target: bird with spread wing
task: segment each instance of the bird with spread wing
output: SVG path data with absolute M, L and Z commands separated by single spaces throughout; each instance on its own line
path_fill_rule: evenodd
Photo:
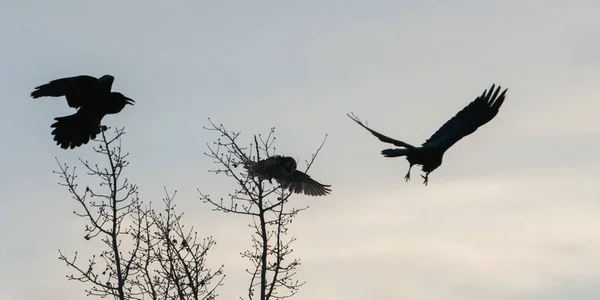
M 244 167 L 248 170 L 248 175 L 259 178 L 259 180 L 269 180 L 270 183 L 273 178 L 280 184 L 282 188 L 287 189 L 291 192 L 299 194 L 303 193 L 310 196 L 323 196 L 328 194 L 332 191 L 329 189 L 330 185 L 324 185 L 316 181 L 304 172 L 297 170 L 297 164 L 294 158 L 286 156 L 275 155 L 257 162 L 248 160 L 244 163 Z
M 425 175 L 421 175 L 424 180 L 424 184 L 427 185 L 429 174 L 439 167 L 442 163 L 443 156 L 446 151 L 457 142 L 463 138 L 475 132 L 478 128 L 492 120 L 498 113 L 505 99 L 507 88 L 500 93 L 501 87 L 499 86 L 494 90 L 495 85 L 492 85 L 489 91 L 485 90 L 482 94 L 465 107 L 443 125 L 428 139 L 419 147 L 391 138 L 371 129 L 362 123 L 358 117 L 353 114 L 348 116 L 354 121 L 377 137 L 380 141 L 392 144 L 401 148 L 386 149 L 381 152 L 384 157 L 398 157 L 405 156 L 410 165 L 408 172 L 405 177 L 407 182 L 410 178 L 410 172 L 413 165 L 421 165 Z
M 56 122 L 50 126 L 53 128 L 54 141 L 63 149 L 74 148 L 88 143 L 90 139 L 94 139 L 100 132 L 106 130 L 106 126 L 101 126 L 100 122 L 105 115 L 119 113 L 127 104 L 132 105 L 135 101 L 117 92 L 111 92 L 114 77 L 110 75 L 105 75 L 99 78 L 86 75 L 64 78 L 53 80 L 46 84 L 39 86 L 31 93 L 31 97 L 35 98 L 46 97 L 58 97 L 65 96 L 67 103 L 70 107 L 78 109 L 76 113 L 68 116 L 58 117 L 54 119 Z

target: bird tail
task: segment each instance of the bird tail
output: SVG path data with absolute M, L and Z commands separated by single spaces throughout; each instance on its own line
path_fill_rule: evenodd
M 393 149 L 386 149 L 381 152 L 382 155 L 386 157 L 397 157 L 406 156 L 410 151 L 409 149 L 403 148 L 397 148 Z
M 257 172 L 256 168 L 257 164 L 258 163 L 249 159 L 243 162 L 244 169 L 245 168 L 248 172 L 248 176 L 255 176 Z
M 90 139 L 94 139 L 101 131 L 99 122 L 93 118 L 90 118 L 77 114 L 55 118 L 56 122 L 50 126 L 55 129 L 51 133 L 54 135 L 54 140 L 61 148 L 65 149 L 78 147 L 89 142 Z

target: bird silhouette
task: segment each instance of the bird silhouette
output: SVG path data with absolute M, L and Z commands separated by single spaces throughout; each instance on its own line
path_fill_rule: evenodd
M 498 113 L 500 108 L 504 102 L 507 89 L 500 93 L 501 88 L 499 85 L 494 92 L 495 85 L 492 85 L 489 91 L 485 90 L 482 94 L 465 107 L 443 125 L 428 139 L 419 147 L 416 147 L 402 141 L 391 138 L 371 129 L 362 123 L 356 115 L 347 115 L 354 121 L 377 137 L 382 142 L 389 143 L 402 148 L 386 149 L 381 152 L 384 157 L 398 157 L 405 156 L 410 165 L 408 172 L 405 177 L 407 182 L 410 178 L 410 172 L 413 165 L 421 165 L 425 175 L 420 175 L 424 180 L 423 184 L 427 185 L 429 174 L 439 167 L 442 163 L 444 153 L 453 145 L 464 137 L 473 133 L 480 127 L 493 119 Z
M 112 84 L 115 78 L 110 75 L 105 75 L 99 78 L 85 75 L 70 77 L 53 80 L 46 84 L 39 86 L 31 93 L 31 97 L 35 98 L 46 97 L 58 97 L 65 96 L 67 103 L 70 107 L 78 109 L 76 113 L 68 116 L 58 117 L 54 119 L 56 122 L 50 126 L 53 128 L 54 141 L 63 149 L 74 148 L 88 143 L 90 139 L 94 139 L 100 132 L 106 130 L 106 126 L 101 126 L 101 121 L 105 115 L 118 113 L 128 104 L 133 105 L 135 101 L 117 92 L 111 92 Z
M 269 180 L 271 183 L 273 178 L 280 184 L 282 188 L 287 189 L 291 192 L 299 194 L 303 193 L 310 196 L 323 196 L 330 193 L 329 185 L 324 185 L 314 180 L 308 175 L 301 171 L 297 170 L 297 164 L 294 158 L 285 156 L 275 155 L 257 162 L 248 160 L 243 165 L 248 171 L 249 176 L 257 177 L 261 180 Z

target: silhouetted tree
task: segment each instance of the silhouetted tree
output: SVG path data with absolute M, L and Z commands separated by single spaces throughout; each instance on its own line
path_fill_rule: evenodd
M 146 205 L 138 198 L 138 187 L 130 182 L 123 175 L 123 171 L 128 165 L 127 158 L 129 154 L 122 151 L 121 140 L 125 133 L 123 129 L 117 129 L 113 138 L 107 138 L 104 131 L 98 146 L 94 147 L 95 152 L 106 158 L 107 166 L 101 166 L 79 159 L 90 177 L 100 179 L 98 190 L 87 187 L 83 190 L 79 188 L 79 182 L 76 168 L 58 162 L 59 167 L 60 185 L 65 186 L 75 200 L 79 203 L 80 210 L 73 213 L 87 221 L 84 238 L 89 241 L 101 241 L 98 252 L 86 261 L 81 261 L 77 252 L 69 256 L 59 249 L 60 259 L 74 270 L 74 274 L 66 276 L 71 280 L 88 283 L 92 286 L 86 290 L 87 295 L 104 297 L 111 296 L 117 299 L 216 299 L 216 290 L 224 278 L 222 266 L 214 272 L 206 267 L 207 252 L 215 243 L 211 237 L 199 238 L 193 227 L 187 229 L 181 222 L 182 215 L 175 211 L 174 199 L 175 193 L 170 195 L 165 188 L 166 196 L 163 200 L 164 207 L 158 212 L 153 209 L 151 202 Z
M 220 136 L 212 146 L 207 143 L 208 149 L 207 156 L 214 160 L 218 167 L 209 171 L 229 178 L 237 183 L 237 188 L 229 194 L 227 201 L 222 198 L 216 200 L 210 196 L 199 191 L 202 200 L 212 205 L 214 210 L 229 213 L 248 216 L 252 218 L 250 225 L 253 229 L 251 249 L 241 252 L 242 257 L 249 259 L 255 268 L 246 270 L 251 276 L 247 294 L 248 299 L 282 299 L 292 297 L 304 283 L 295 279 L 296 271 L 301 261 L 297 258 L 289 259 L 293 250 L 291 246 L 296 239 L 288 236 L 288 227 L 299 212 L 305 210 L 308 206 L 297 208 L 290 206 L 289 201 L 294 191 L 294 187 L 276 184 L 271 184 L 264 178 L 253 176 L 248 176 L 247 168 L 249 161 L 259 161 L 275 156 L 274 138 L 274 127 L 265 138 L 254 135 L 254 143 L 250 143 L 250 147 L 243 147 L 238 139 L 241 133 L 227 131 L 223 125 L 216 126 L 209 118 L 210 126 L 204 129 L 217 132 Z M 326 140 L 326 135 L 324 140 L 310 160 L 306 162 L 307 166 L 304 173 L 310 169 Z M 316 187 L 322 189 L 321 184 Z M 295 193 L 302 193 L 301 189 Z M 258 295 L 254 294 L 258 288 Z

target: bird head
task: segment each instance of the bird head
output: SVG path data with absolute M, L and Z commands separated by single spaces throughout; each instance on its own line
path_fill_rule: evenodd
M 290 174 L 296 170 L 297 166 L 295 159 L 291 157 L 283 157 L 281 163 L 282 166 L 286 174 Z
M 134 100 L 129 98 L 118 92 L 111 92 L 108 100 L 112 102 L 112 106 L 109 112 L 107 113 L 117 113 L 121 111 L 127 104 L 132 105 L 134 105 L 135 101 Z

